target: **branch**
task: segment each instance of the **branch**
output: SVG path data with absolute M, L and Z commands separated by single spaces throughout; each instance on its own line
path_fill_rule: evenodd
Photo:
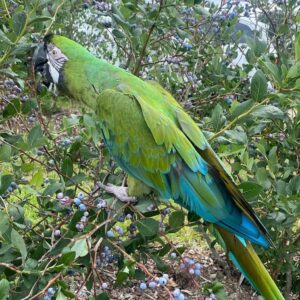
M 160 4 L 157 16 L 154 22 L 150 28 L 148 34 L 148 35 L 144 44 L 142 48 L 140 53 L 139 58 L 134 69 L 133 74 L 136 75 L 138 74 L 141 66 L 141 64 L 144 58 L 146 50 L 147 47 L 150 39 L 150 37 L 153 31 L 156 26 L 156 23 L 157 21 L 162 8 L 163 2 L 163 0 L 160 0 Z
M 218 132 L 214 134 L 210 137 L 209 136 L 208 141 L 211 141 L 222 134 L 224 132 L 236 124 L 239 120 L 248 115 L 254 110 L 258 107 L 266 103 L 271 99 L 269 98 L 265 98 L 262 102 L 258 103 L 253 106 L 247 111 L 245 113 L 241 114 L 238 116 L 232 121 L 222 129 Z

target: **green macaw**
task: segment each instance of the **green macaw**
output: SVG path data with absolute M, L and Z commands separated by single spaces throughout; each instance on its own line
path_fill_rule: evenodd
M 197 125 L 170 94 L 157 83 L 150 81 L 144 81 L 128 72 L 92 55 L 84 47 L 65 37 L 56 35 L 47 35 L 35 52 L 34 59 L 35 70 L 43 73 L 45 84 L 55 83 L 59 90 L 90 107 L 98 116 L 104 141 L 115 161 L 131 176 L 157 192 L 162 199 L 172 199 L 189 211 L 196 213 L 213 226 L 215 234 L 229 257 L 256 290 L 267 300 L 278 300 L 284 298 L 252 247 L 252 243 L 268 248 L 271 244 L 271 240 L 265 228 L 238 189 L 231 177 Z

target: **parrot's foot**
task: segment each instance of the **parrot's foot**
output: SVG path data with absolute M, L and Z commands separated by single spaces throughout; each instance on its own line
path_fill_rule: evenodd
M 100 182 L 98 182 L 98 186 L 102 189 L 104 190 L 108 193 L 115 195 L 115 197 L 121 201 L 126 203 L 131 202 L 136 202 L 137 200 L 137 198 L 136 197 L 128 196 L 128 187 L 121 186 L 117 186 L 109 183 L 106 185 Z

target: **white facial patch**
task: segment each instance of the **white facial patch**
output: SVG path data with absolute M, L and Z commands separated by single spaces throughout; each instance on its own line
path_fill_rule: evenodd
M 63 65 L 68 59 L 61 51 L 60 49 L 56 47 L 52 44 L 48 44 L 47 49 L 47 57 L 48 61 L 47 63 L 49 67 L 49 71 L 53 81 L 56 84 L 58 84 L 59 80 L 60 73 L 60 69 L 61 69 Z
M 55 69 L 49 61 L 48 55 L 47 54 L 48 61 L 49 71 L 51 75 L 52 79 L 55 84 L 58 84 L 59 80 L 59 71 Z

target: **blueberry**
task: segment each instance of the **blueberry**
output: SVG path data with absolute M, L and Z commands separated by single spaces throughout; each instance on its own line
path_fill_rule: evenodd
M 173 292 L 173 296 L 176 297 L 178 297 L 181 293 L 179 288 L 176 288 Z
M 233 20 L 236 16 L 237 14 L 235 12 L 231 12 L 231 14 L 230 12 L 228 16 L 229 20 Z
M 185 300 L 185 297 L 183 293 L 180 293 L 178 297 L 177 296 L 176 300 Z
M 57 194 L 56 198 L 60 200 L 61 199 L 64 197 L 64 194 L 61 192 Z
M 161 277 L 164 277 L 167 281 L 169 279 L 169 275 L 167 274 L 163 274 L 163 276 Z
M 192 259 L 188 259 L 187 264 L 189 265 L 193 265 L 194 264 L 194 260 Z
M 81 211 L 85 211 L 86 209 L 86 205 L 82 203 L 80 204 L 79 205 L 79 210 Z
M 33 123 L 35 119 L 33 118 L 35 117 L 30 116 L 29 118 L 28 116 L 28 121 L 29 123 Z
M 181 263 L 179 267 L 180 269 L 181 270 L 185 269 L 185 264 L 183 263 Z
M 81 204 L 81 200 L 78 198 L 74 198 L 74 200 L 73 200 L 75 205 L 78 206 Z
M 167 283 L 167 279 L 165 277 L 161 277 L 158 279 L 158 283 L 161 285 L 166 285 Z
M 194 275 L 195 271 L 192 267 L 191 269 L 190 267 L 189 272 L 191 275 Z
M 200 276 L 201 274 L 201 270 L 199 269 L 195 269 L 194 273 L 196 276 Z
M 126 219 L 128 219 L 128 220 L 132 218 L 132 215 L 130 213 L 126 215 Z
M 61 231 L 58 229 L 57 228 L 54 232 L 54 236 L 56 237 L 60 237 L 61 235 Z
M 10 185 L 13 189 L 16 189 L 18 187 L 16 183 L 13 181 L 12 181 Z
M 43 300 L 51 300 L 51 295 L 50 297 L 47 293 L 46 296 L 45 294 Z
M 195 269 L 199 269 L 198 270 L 202 269 L 202 265 L 200 263 L 196 263 L 195 265 Z
M 49 295 L 53 296 L 55 293 L 55 289 L 52 287 L 50 287 L 50 289 L 49 287 L 47 291 Z
M 50 159 L 48 162 L 49 165 L 54 165 L 55 164 L 53 159 Z
M 76 228 L 78 231 L 82 231 L 84 229 L 84 225 L 82 223 L 78 223 L 76 224 Z
M 49 182 L 49 178 L 45 178 L 44 181 L 44 183 L 48 184 Z
M 102 289 L 107 289 L 108 287 L 108 283 L 104 282 L 103 282 L 101 286 Z
M 37 153 L 38 156 L 41 156 L 45 153 L 41 150 L 38 150 Z
M 148 285 L 150 289 L 151 288 L 153 289 L 157 287 L 157 283 L 154 281 L 150 281 Z
M 172 252 L 170 256 L 173 260 L 174 259 L 177 257 L 177 254 L 174 252 Z
M 87 211 L 85 211 L 84 214 L 85 217 L 88 217 L 89 216 L 89 212 Z
M 87 222 L 87 218 L 88 217 L 85 216 L 81 217 L 80 221 L 83 223 L 86 223 Z
M 144 290 L 148 288 L 147 287 L 146 283 L 142 282 L 140 285 L 140 289 Z
M 120 227 L 117 231 L 119 235 L 123 235 L 124 234 L 124 230 L 121 228 Z
M 110 231 L 107 231 L 107 237 L 111 238 L 114 237 L 114 234 L 112 230 L 108 230 Z
M 77 197 L 81 200 L 85 199 L 84 198 L 84 196 L 83 192 L 79 192 Z

